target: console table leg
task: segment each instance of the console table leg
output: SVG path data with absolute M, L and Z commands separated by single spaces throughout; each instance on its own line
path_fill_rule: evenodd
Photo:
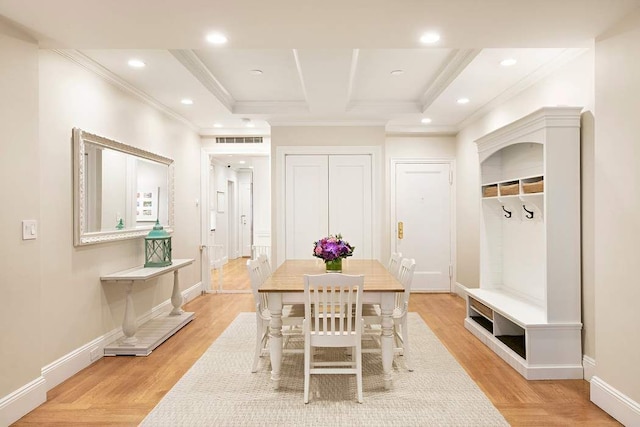
M 120 343 L 123 345 L 135 345 L 138 340 L 135 336 L 137 330 L 136 321 L 136 317 L 133 302 L 132 293 L 133 281 L 126 283 L 126 295 L 125 310 L 122 329 L 125 336 Z
M 173 307 L 174 307 L 170 314 L 173 315 L 180 315 L 185 311 L 181 307 L 183 303 L 183 299 L 182 295 L 180 291 L 179 282 L 178 270 L 174 270 L 174 279 L 173 290 L 171 300 Z

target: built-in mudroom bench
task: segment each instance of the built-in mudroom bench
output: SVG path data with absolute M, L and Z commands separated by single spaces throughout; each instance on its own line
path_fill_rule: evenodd
M 480 287 L 467 289 L 467 312 L 465 327 L 527 379 L 571 379 L 583 378 L 581 339 L 580 192 L 580 107 L 547 107 L 539 110 L 477 140 L 481 171 L 481 185 L 478 192 L 481 200 L 480 265 Z

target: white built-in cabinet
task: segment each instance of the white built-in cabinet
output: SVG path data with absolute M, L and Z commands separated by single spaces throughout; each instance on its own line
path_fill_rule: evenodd
M 312 259 L 314 242 L 327 235 L 341 233 L 346 241 L 355 246 L 354 258 L 372 258 L 372 163 L 370 155 L 332 155 L 315 154 L 311 155 L 287 155 L 285 159 L 285 211 L 286 259 Z
M 481 200 L 480 262 L 480 288 L 467 290 L 467 315 L 464 326 L 527 379 L 583 378 L 581 342 L 580 157 L 580 107 L 546 107 L 476 140 L 480 161 L 481 183 L 478 193 Z

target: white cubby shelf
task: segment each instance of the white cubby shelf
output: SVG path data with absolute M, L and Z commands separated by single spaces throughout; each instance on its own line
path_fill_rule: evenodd
M 467 289 L 467 313 L 465 327 L 527 379 L 563 379 L 583 377 L 581 340 L 580 189 L 580 107 L 545 107 L 477 140 L 481 171 L 480 287 Z

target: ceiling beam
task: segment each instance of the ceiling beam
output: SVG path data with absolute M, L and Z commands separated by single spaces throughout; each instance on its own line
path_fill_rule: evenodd
M 460 74 L 472 61 L 481 51 L 481 49 L 455 49 L 447 58 L 444 64 L 435 77 L 430 83 L 427 89 L 420 99 L 421 111 L 423 114 L 428 108 L 438 97 Z
M 222 85 L 205 64 L 200 59 L 193 50 L 168 50 L 195 78 L 203 84 L 205 88 L 217 98 L 225 107 L 229 112 L 233 112 L 236 101 L 226 88 Z

